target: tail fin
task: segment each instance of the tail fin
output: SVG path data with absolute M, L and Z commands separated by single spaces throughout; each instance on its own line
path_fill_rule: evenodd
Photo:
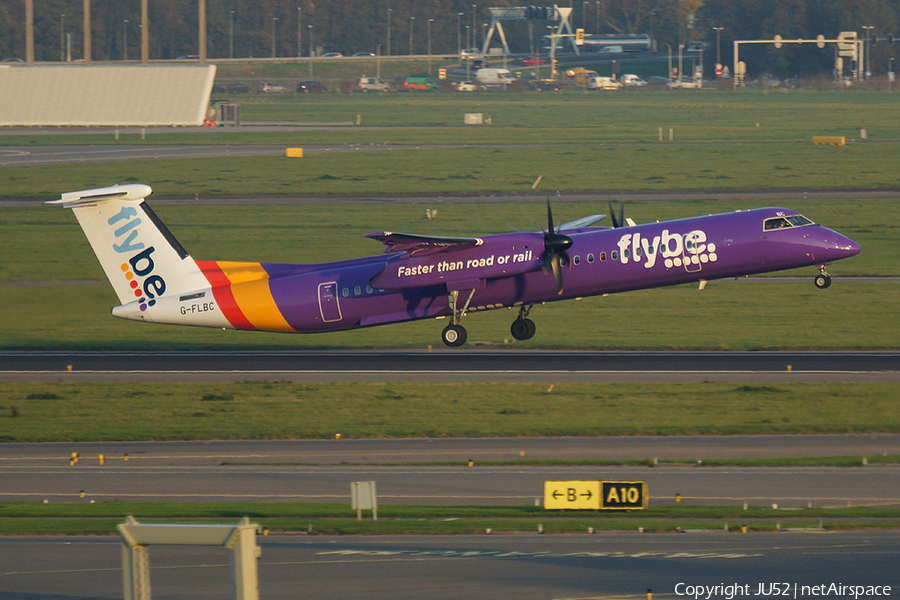
M 209 287 L 207 280 L 194 261 L 144 201 L 152 192 L 149 186 L 141 184 L 131 184 L 61 194 L 61 199 L 47 202 L 72 209 L 122 305 L 137 301 L 153 307 L 155 299 L 164 294 L 179 294 L 197 291 Z

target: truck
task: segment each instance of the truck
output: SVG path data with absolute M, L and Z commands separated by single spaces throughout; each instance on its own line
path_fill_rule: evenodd
M 574 85 L 580 87 L 585 87 L 591 79 L 598 77 L 598 73 L 594 71 L 586 69 L 582 67 L 580 67 L 573 69 L 569 69 L 565 71 L 565 83 L 569 85 Z

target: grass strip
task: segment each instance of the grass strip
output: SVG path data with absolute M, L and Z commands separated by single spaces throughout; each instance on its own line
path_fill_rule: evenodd
M 379 506 L 379 521 L 366 520 L 358 521 L 347 505 L 294 503 L 109 503 L 45 504 L 17 502 L 0 504 L 0 535 L 93 535 L 116 534 L 115 527 L 131 514 L 141 522 L 214 523 L 233 523 L 245 515 L 274 533 L 303 533 L 316 535 L 475 534 L 487 532 L 537 532 L 539 527 L 546 533 L 586 533 L 590 528 L 597 532 L 642 529 L 647 532 L 666 532 L 695 529 L 740 531 L 742 525 L 754 532 L 793 528 L 859 528 L 900 526 L 900 508 L 823 508 L 782 511 L 759 507 L 710 507 L 696 506 L 652 507 L 636 512 L 560 511 L 548 512 L 538 507 L 487 507 Z
M 619 435 L 691 435 L 900 432 L 900 414 L 896 409 L 900 388 L 899 382 L 859 383 L 784 383 L 761 385 L 722 383 L 675 383 L 557 384 L 550 389 L 546 384 L 512 383 L 327 382 L 323 383 L 250 381 L 233 383 L 0 383 L 0 442 L 250 439 L 333 439 L 338 432 L 344 438 L 598 436 Z

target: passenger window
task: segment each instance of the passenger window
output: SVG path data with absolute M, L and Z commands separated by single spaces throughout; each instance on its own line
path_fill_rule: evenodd
M 607 257 L 605 252 L 601 252 L 600 254 L 600 258 L 601 262 L 605 262 Z
M 359 286 L 355 286 L 354 291 L 354 295 L 359 296 L 361 293 L 361 287 Z
M 591 254 L 588 254 L 587 259 L 588 263 L 593 263 L 594 261 L 594 256 L 591 252 Z
M 613 260 L 617 260 L 618 258 L 618 251 L 613 251 L 611 254 L 612 261 Z
M 580 256 L 576 255 L 577 256 L 573 257 L 573 262 L 575 266 L 579 265 L 581 261 Z
M 346 288 L 346 287 L 342 289 L 342 296 L 346 298 L 347 297 L 349 297 L 349 288 Z

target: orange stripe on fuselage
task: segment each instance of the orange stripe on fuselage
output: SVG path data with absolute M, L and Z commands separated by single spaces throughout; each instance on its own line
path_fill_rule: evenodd
M 242 328 L 233 321 L 229 312 L 239 312 L 244 321 L 252 328 L 260 330 L 286 332 L 294 331 L 284 318 L 276 305 L 269 286 L 269 275 L 259 263 L 216 261 L 214 263 L 218 271 L 231 286 L 227 288 L 233 300 L 232 311 L 226 310 L 214 288 L 214 292 L 227 317 L 235 327 Z M 203 265 L 201 267 L 212 285 L 216 286 L 209 270 Z M 222 295 L 224 300 L 230 304 L 227 293 Z M 226 283 L 220 279 L 221 283 Z

